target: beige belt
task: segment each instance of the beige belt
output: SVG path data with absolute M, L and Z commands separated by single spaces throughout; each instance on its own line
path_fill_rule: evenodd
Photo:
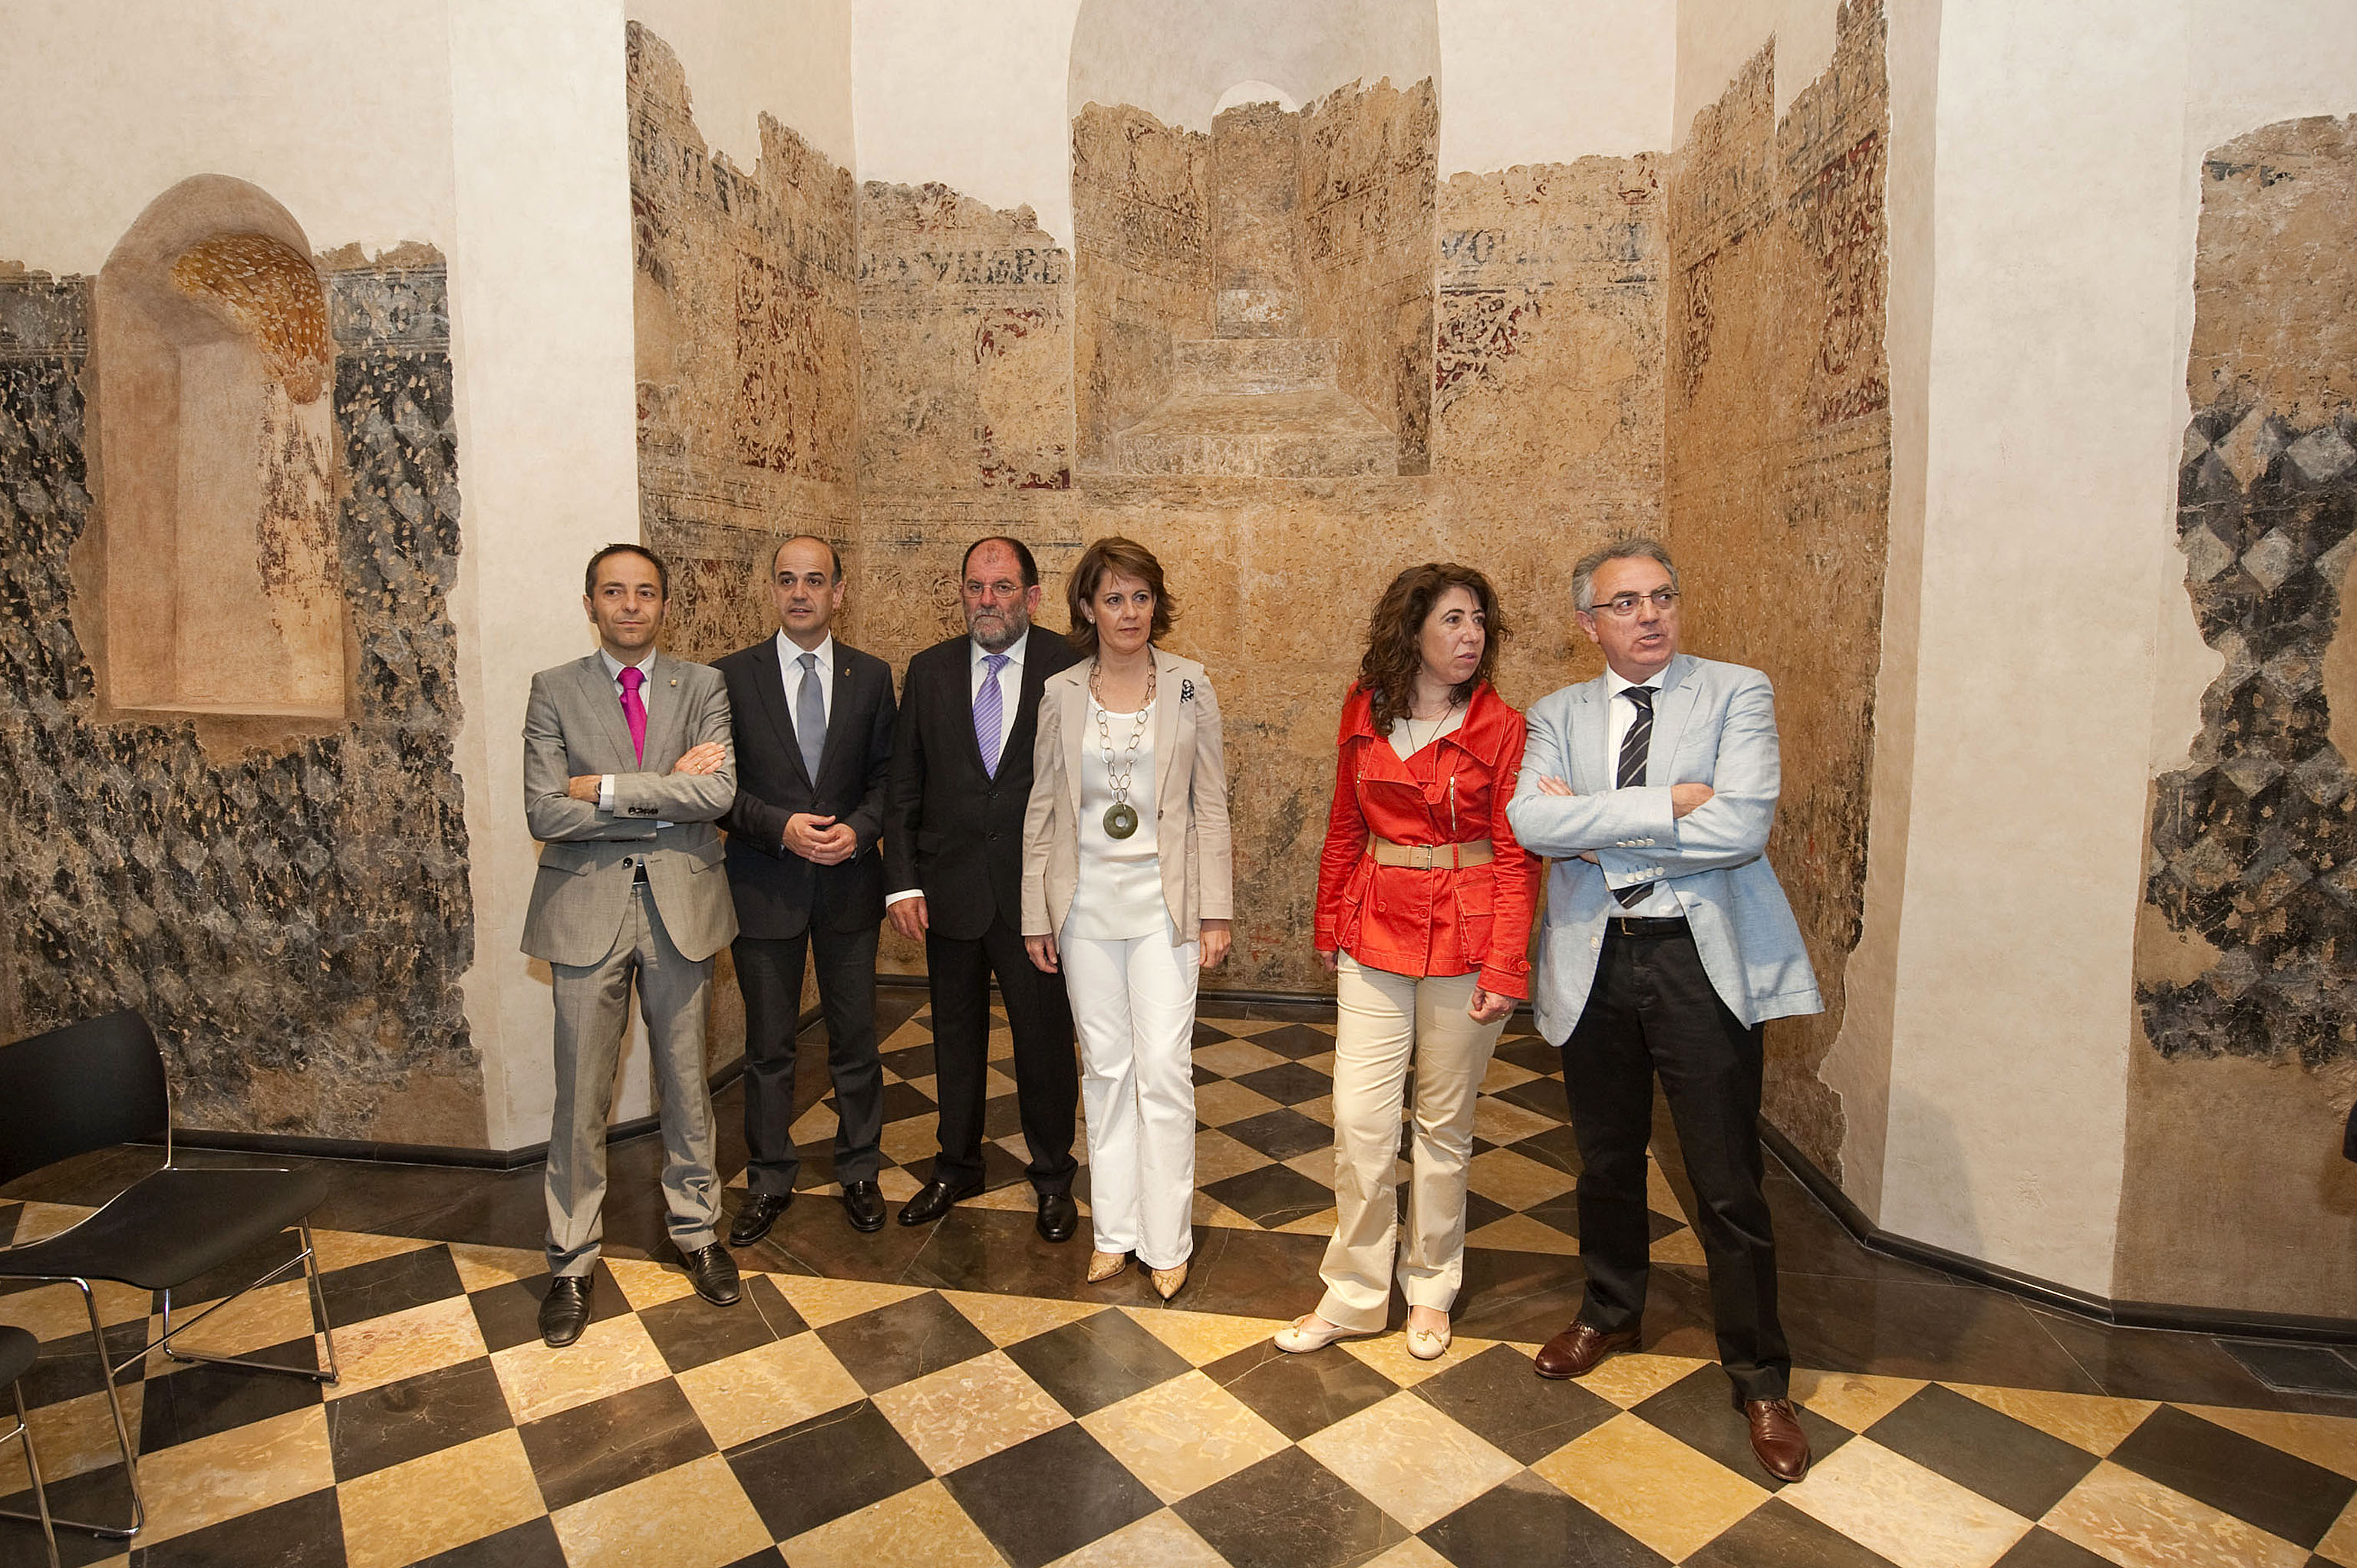
M 1488 838 L 1453 844 L 1424 845 L 1405 845 L 1371 834 L 1367 851 L 1379 865 L 1422 869 L 1464 867 L 1491 864 L 1494 859 L 1493 844 Z

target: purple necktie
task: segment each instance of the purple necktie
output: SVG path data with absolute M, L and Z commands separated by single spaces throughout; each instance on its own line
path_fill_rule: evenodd
M 639 762 L 643 766 L 647 720 L 646 711 L 639 691 L 644 680 L 644 672 L 637 667 L 626 667 L 618 676 L 622 688 L 620 702 Z
M 999 680 L 1000 671 L 1010 661 L 1007 655 L 994 653 L 986 655 L 985 678 L 974 703 L 975 735 L 986 774 L 995 778 L 1000 760 L 1005 701 Z

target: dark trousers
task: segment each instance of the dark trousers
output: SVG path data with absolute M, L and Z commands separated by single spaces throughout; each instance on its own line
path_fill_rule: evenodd
M 1608 924 L 1594 984 L 1579 1021 L 1561 1049 L 1582 1170 L 1577 1192 L 1580 1251 L 1588 1283 L 1579 1318 L 1606 1333 L 1635 1327 L 1641 1319 L 1648 1280 L 1646 1151 L 1651 1130 L 1652 1087 L 1657 1076 L 1668 1102 L 1699 1208 L 1694 1221 L 1705 1251 L 1720 1359 L 1743 1400 L 1786 1398 L 1791 1358 L 1778 1318 L 1776 1269 L 1757 1122 L 1761 1093 L 1762 1032 L 1742 1025 L 1717 997 L 1689 934 L 1628 936 Z
M 749 1191 L 780 1197 L 792 1193 L 801 1160 L 790 1134 L 795 1117 L 796 1045 L 806 953 L 814 957 L 837 1118 L 833 1165 L 837 1182 L 874 1181 L 878 1172 L 882 1100 L 875 1009 L 878 927 L 840 932 L 813 924 L 800 936 L 780 940 L 737 937 L 731 949 L 746 1010 L 745 1116 Z
M 1071 1016 L 1061 976 L 1040 972 L 1030 961 L 1020 935 L 1001 918 L 996 918 L 980 939 L 964 941 L 929 932 L 926 938 L 942 1148 L 932 1176 L 959 1187 L 981 1178 L 989 1024 L 987 983 L 996 976 L 1010 1026 L 1021 1130 L 1030 1155 L 1028 1175 L 1039 1194 L 1069 1193 L 1078 1162 L 1072 1155 L 1079 1083 Z

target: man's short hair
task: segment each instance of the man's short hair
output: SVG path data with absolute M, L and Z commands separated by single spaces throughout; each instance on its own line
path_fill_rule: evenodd
M 775 577 L 778 559 L 786 546 L 798 542 L 805 541 L 821 543 L 828 552 L 831 564 L 831 582 L 840 583 L 843 579 L 843 568 L 839 553 L 831 542 L 821 537 L 805 533 L 792 536 L 781 542 L 773 553 L 771 576 Z
M 608 543 L 592 555 L 585 571 L 584 592 L 587 597 L 595 597 L 597 569 L 605 560 L 620 553 L 633 553 L 642 557 L 653 566 L 658 578 L 659 596 L 668 599 L 667 569 L 662 558 L 646 546 L 630 542 Z
M 961 583 L 964 577 L 973 554 L 982 547 L 996 542 L 1008 547 L 1016 556 L 1019 564 L 1023 585 L 1026 589 L 1039 585 L 1039 576 L 1036 562 L 1029 549 L 1020 541 L 1006 535 L 994 535 L 979 539 L 970 545 L 961 563 Z
M 1573 584 L 1576 608 L 1585 613 L 1594 611 L 1594 577 L 1604 564 L 1618 559 L 1646 558 L 1658 563 L 1669 575 L 1673 590 L 1678 587 L 1678 572 L 1664 544 L 1645 535 L 1624 536 L 1582 557 L 1575 566 Z

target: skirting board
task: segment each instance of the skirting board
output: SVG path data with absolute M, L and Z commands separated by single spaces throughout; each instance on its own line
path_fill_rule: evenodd
M 2106 1298 L 1883 1230 L 1786 1137 L 1763 1119 L 1760 1124 L 1763 1145 L 1813 1194 L 1859 1243 L 1870 1251 L 2004 1291 L 2032 1303 L 2113 1326 L 2188 1332 L 2214 1337 L 2332 1344 L 2357 1344 L 2357 1320 L 2245 1311 Z

